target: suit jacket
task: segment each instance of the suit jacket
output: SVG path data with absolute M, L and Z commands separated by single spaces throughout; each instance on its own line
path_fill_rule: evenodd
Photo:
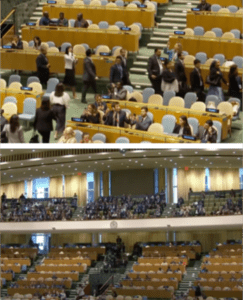
M 41 109 L 42 108 L 38 108 L 36 111 L 36 115 L 34 123 L 34 129 L 40 131 L 48 132 L 53 130 L 53 127 L 52 120 L 55 119 L 54 112 L 51 110 L 46 111 Z
M 142 118 L 142 116 L 139 116 L 139 121 L 136 122 L 136 129 L 140 130 L 147 131 L 149 127 L 152 123 L 152 121 L 147 115 L 145 119 Z
M 117 113 L 112 111 L 111 110 L 107 116 L 104 116 L 105 124 L 106 125 L 113 126 L 117 126 L 117 120 L 116 115 Z M 124 127 L 126 122 L 127 123 L 130 124 L 131 122 L 128 118 L 127 120 L 126 112 L 125 112 L 121 110 L 119 113 L 119 127 Z
M 175 82 L 173 81 L 177 78 L 176 77 L 174 72 L 170 72 L 170 70 L 166 69 L 164 69 L 162 74 L 162 78 L 166 83 L 170 83 Z
M 58 18 L 57 24 L 58 26 L 62 23 L 64 27 L 68 27 L 68 21 L 65 17 L 63 20 L 59 19 Z
M 190 79 L 191 87 L 192 91 L 197 91 L 195 92 L 202 90 L 204 90 L 204 84 L 202 76 L 201 77 L 202 85 L 200 85 L 200 77 L 196 68 L 194 68 L 192 72 L 190 74 Z
M 117 92 L 112 94 L 112 99 L 121 100 L 126 100 L 127 92 L 127 90 L 123 88 L 122 89 L 118 91 L 119 90 L 115 89 L 116 91 Z
M 21 39 L 19 39 L 17 45 L 12 44 L 12 48 L 15 49 L 23 49 L 23 43 Z
M 238 95 L 240 94 L 240 90 L 239 83 L 236 76 L 232 76 L 230 77 L 229 78 L 229 88 L 228 90 L 229 96 L 235 97 L 233 96 Z M 243 80 L 240 77 L 241 81 Z M 242 83 L 241 84 L 242 86 Z
M 179 134 L 181 127 L 179 124 L 175 124 L 175 126 L 173 130 L 173 133 L 178 134 Z M 188 135 L 192 135 L 190 127 L 189 128 L 185 128 L 184 126 L 183 130 L 183 134 Z
M 39 23 L 40 26 L 48 26 L 50 23 L 50 19 L 47 18 L 43 16 L 40 20 Z
M 201 140 L 205 142 L 216 143 L 217 141 L 217 131 L 213 128 L 212 134 L 209 135 L 207 130 L 204 130 L 202 136 Z
M 148 64 L 148 68 L 149 78 L 150 78 L 150 80 L 152 75 L 156 75 L 158 77 L 155 79 L 159 79 L 162 75 L 161 73 L 160 75 L 160 69 L 157 56 L 155 54 L 149 58 Z
M 187 78 L 185 72 L 185 67 L 180 60 L 178 60 L 175 65 L 175 71 L 176 77 L 179 82 L 186 82 L 187 80 Z
M 94 81 L 96 76 L 96 68 L 93 62 L 90 58 L 86 57 L 84 60 L 83 64 L 84 68 L 83 81 Z
M 48 60 L 45 55 L 41 53 L 37 58 L 36 60 L 37 68 L 38 77 L 39 75 L 42 76 L 46 76 L 44 75 L 48 76 L 47 75 L 49 76 L 49 68 L 47 68 L 47 64 L 49 63 Z
M 202 11 L 211 11 L 211 4 L 207 3 L 204 5 L 201 3 L 196 7 L 198 8 Z
M 122 77 L 121 78 L 121 73 L 119 69 L 117 64 L 114 64 L 110 69 L 110 81 L 111 83 L 122 82 L 123 75 L 122 73 Z

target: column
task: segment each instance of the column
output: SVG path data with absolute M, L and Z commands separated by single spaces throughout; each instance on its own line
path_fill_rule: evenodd
M 92 246 L 96 245 L 96 243 L 97 245 L 99 241 L 98 240 L 98 233 L 92 233 Z
M 96 201 L 100 195 L 100 174 L 99 172 L 95 172 L 94 175 L 94 201 Z
M 165 190 L 165 169 L 163 168 L 159 168 L 159 193 L 162 189 Z
M 173 203 L 173 169 L 171 168 L 167 168 L 167 195 L 168 203 Z
M 104 171 L 103 174 L 103 190 L 104 196 L 109 196 L 109 171 Z

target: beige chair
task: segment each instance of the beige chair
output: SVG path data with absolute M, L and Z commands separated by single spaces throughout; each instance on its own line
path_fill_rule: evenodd
M 158 94 L 153 94 L 155 95 L 151 95 L 148 100 L 148 104 L 150 104 L 163 105 L 163 98 L 162 96 Z
M 104 142 L 99 140 L 95 140 L 95 141 L 92 142 L 94 143 L 104 143 Z
M 124 296 L 120 295 L 119 294 L 116 298 L 116 300 L 124 300 Z
M 73 4 L 73 5 L 84 6 L 85 5 L 83 1 L 81 0 L 75 0 Z
M 5 80 L 1 78 L 0 81 L 0 89 L 5 89 L 7 85 L 6 81 Z
M 140 92 L 136 91 L 130 94 L 130 98 L 134 98 L 138 101 L 136 102 L 143 103 L 143 96 Z
M 120 31 L 120 28 L 118 26 L 114 25 L 110 25 L 108 28 L 109 31 Z
M 184 61 L 185 64 L 193 64 L 195 59 L 196 58 L 192 55 L 186 55 Z
M 82 45 L 75 45 L 73 49 L 73 54 L 76 55 L 85 55 L 86 51 L 85 47 Z
M 168 106 L 173 106 L 180 107 L 184 108 L 185 106 L 185 102 L 183 98 L 179 97 L 172 97 L 169 102 Z
M 106 4 L 106 7 L 117 7 L 117 5 L 115 3 L 111 2 L 110 2 Z
M 239 10 L 235 13 L 238 14 L 243 14 L 243 8 L 242 8 L 238 9 Z
M 210 66 L 215 59 L 211 58 L 207 59 L 207 60 L 204 65 L 207 66 L 207 65 Z
M 102 52 L 109 53 L 110 51 L 109 47 L 105 45 L 100 45 L 97 49 L 95 54 L 98 55 Z
M 132 29 L 130 30 L 135 33 L 139 34 L 140 37 L 141 35 L 140 27 L 138 25 L 134 24 L 133 24 L 128 27 Z
M 151 11 L 155 11 L 156 9 L 154 4 L 148 1 L 146 2 L 147 8 L 147 9 Z
M 163 126 L 159 123 L 154 123 L 150 125 L 148 129 L 149 134 L 150 133 L 163 134 Z
M 221 38 L 224 39 L 231 39 L 229 40 L 234 39 L 235 39 L 235 35 L 233 33 L 229 32 L 225 32 L 222 36 Z
M 111 295 L 107 295 L 109 296 L 106 296 L 106 300 L 113 300 L 113 297 Z
M 126 295 L 125 300 L 132 300 L 132 297 L 131 296 L 127 296 Z
M 9 86 L 8 88 L 11 89 L 16 89 L 20 90 L 20 89 L 22 86 L 22 84 L 18 82 L 12 82 Z
M 217 37 L 216 36 L 215 32 L 211 31 L 206 31 L 203 36 L 206 37 L 213 38 Z
M 49 47 L 49 46 L 46 42 L 42 42 L 41 45 L 41 46 L 45 46 L 47 50 Z
M 59 49 L 56 47 L 51 47 L 47 49 L 47 52 L 50 53 L 59 53 Z
M 37 82 L 33 82 L 29 84 L 28 87 L 32 87 L 33 89 L 33 91 L 35 91 L 39 93 L 40 94 L 43 92 L 42 87 L 43 86 L 39 83 Z
M 137 8 L 137 5 L 133 3 L 129 3 L 126 7 L 127 8 Z
M 216 13 L 221 14 L 223 13 L 224 14 L 230 14 L 230 10 L 227 8 L 220 8 L 222 9 L 218 9 L 220 10 Z
M 120 55 L 120 51 L 122 48 L 123 47 L 119 47 L 116 49 L 115 50 L 113 54 L 114 58 L 115 57 Z
M 96 24 L 92 24 L 87 28 L 90 29 L 99 29 L 99 26 Z
M 187 36 L 194 36 L 194 33 L 193 29 L 189 28 L 185 28 L 187 29 L 184 29 L 186 37 Z
M 22 41 L 23 45 L 23 49 L 25 50 L 29 48 L 29 45 L 27 41 Z
M 192 104 L 191 109 L 193 110 L 204 111 L 206 110 L 206 106 L 205 103 L 204 103 L 200 101 L 196 101 L 196 102 Z
M 93 0 L 95 1 L 90 1 L 92 2 L 88 5 L 91 7 L 100 7 L 101 6 L 101 2 L 97 0 Z
M 232 119 L 234 115 L 233 108 L 232 104 L 228 102 L 221 102 L 217 107 L 217 108 L 219 111 L 219 113 L 227 115 L 231 115 L 231 119 L 228 120 L 228 131 L 231 137 L 231 129 L 232 123 Z

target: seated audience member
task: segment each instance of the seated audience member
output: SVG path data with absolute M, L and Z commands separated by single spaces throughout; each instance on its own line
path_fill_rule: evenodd
M 58 21 L 57 22 L 58 27 L 59 26 L 68 27 L 68 21 L 65 17 L 64 19 L 64 13 L 62 12 L 60 12 Z
M 81 116 L 84 120 L 84 122 L 96 124 L 99 124 L 100 122 L 100 113 L 98 112 L 96 107 L 95 104 L 89 104 L 87 109 L 85 110 Z
M 3 115 L 4 111 L 5 110 L 1 109 L 0 118 L 0 128 L 1 132 L 2 132 L 5 125 L 9 123 L 8 122 L 4 116 Z M 1 143 L 5 143 L 9 142 L 7 140 L 6 133 L 5 133 L 1 135 Z
M 96 106 L 97 110 L 99 110 L 105 112 L 107 108 L 107 106 L 106 102 L 104 102 L 103 103 L 102 98 L 100 94 L 96 94 L 95 97 L 95 101 L 94 105 Z
M 196 59 L 194 61 L 194 65 L 195 67 L 191 73 L 190 72 L 190 76 L 191 90 L 196 93 L 199 101 L 205 102 L 206 95 L 204 92 L 204 82 L 201 74 L 201 70 L 200 68 L 201 64 L 200 60 Z
M 158 268 L 160 269 L 156 272 L 159 274 L 165 273 L 164 272 L 162 268 Z
M 75 133 L 73 129 L 71 127 L 67 127 L 63 132 L 63 134 L 61 138 L 59 139 L 58 143 L 77 143 L 77 141 L 75 137 Z
M 36 59 L 37 71 L 37 75 L 40 80 L 40 82 L 43 86 L 44 83 L 46 86 L 48 79 L 49 81 L 49 71 L 50 65 L 48 60 L 46 56 L 47 52 L 47 49 L 43 44 L 40 48 L 40 53 L 38 57 Z
M 122 60 L 121 64 L 123 69 L 123 76 L 122 81 L 124 85 L 131 85 L 130 79 L 129 78 L 129 74 L 127 66 L 127 56 L 126 58 L 127 51 L 125 49 L 121 48 L 120 53 L 121 58 Z
M 113 83 L 122 82 L 123 76 L 123 69 L 121 63 L 122 63 L 122 59 L 119 55 L 118 57 L 117 55 L 115 63 L 112 67 L 111 65 L 110 72 L 110 83 Z
M 77 20 L 75 21 L 74 26 L 76 28 L 88 28 L 88 26 L 89 26 L 87 21 L 83 18 L 83 14 L 81 13 L 80 12 L 77 16 Z
M 113 98 L 111 99 L 122 100 L 126 100 L 127 92 L 127 90 L 123 88 L 123 86 L 121 82 L 117 82 L 116 84 L 113 83 L 108 86 L 108 94 Z
M 238 67 L 237 65 L 233 65 L 230 67 L 229 78 L 229 86 L 228 93 L 230 97 L 235 97 L 241 100 L 242 100 L 242 78 L 238 73 Z
M 134 122 L 136 125 L 135 129 L 140 130 L 147 131 L 149 127 L 152 123 L 152 121 L 148 115 L 147 116 L 148 108 L 144 106 L 144 107 L 141 108 L 141 115 L 136 117 L 137 116 L 134 116 L 132 117 Z
M 15 35 L 14 34 L 13 39 L 11 44 L 13 49 L 23 49 L 23 43 L 19 37 L 20 36 Z
M 50 23 L 49 13 L 46 11 L 44 12 L 43 13 L 43 17 L 40 19 L 39 24 L 41 26 L 48 26 Z
M 178 134 L 179 134 L 179 136 L 185 135 L 189 135 L 191 136 L 192 134 L 191 129 L 188 123 L 187 117 L 183 115 L 181 116 L 180 116 L 179 120 L 179 124 L 175 124 L 175 126 L 173 132 L 173 133 Z
M 207 3 L 206 0 L 201 0 L 201 2 L 202 3 L 198 4 L 197 8 L 198 8 L 202 11 L 211 11 L 211 4 Z
M 108 110 L 104 116 L 105 124 L 111 126 L 121 127 L 125 127 L 125 123 L 130 124 L 131 122 L 131 120 L 127 118 L 126 113 L 126 112 L 121 110 L 120 105 L 119 103 L 115 103 L 114 107 L 114 111 L 112 111 Z
M 179 90 L 178 81 L 177 81 L 175 73 L 173 71 L 172 66 L 172 62 L 166 59 L 165 58 L 164 65 L 162 76 L 162 86 L 161 88 L 163 92 L 168 91 L 173 91 L 177 93 Z
M 37 36 L 35 36 L 33 40 L 34 42 L 33 49 L 40 50 L 41 48 L 41 39 Z
M 217 132 L 215 128 L 214 129 L 212 120 L 208 120 L 204 125 L 204 129 L 201 140 L 202 143 L 216 143 L 217 141 Z
M 180 208 L 184 203 L 184 199 L 181 197 L 179 197 L 178 200 L 177 207 Z
M 92 143 L 92 139 L 91 141 L 89 133 L 85 132 L 84 132 L 82 136 L 82 141 L 81 139 L 80 143 Z
M 16 114 L 12 115 L 10 119 L 9 124 L 5 124 L 5 125 L 2 132 L 1 133 L 1 138 L 3 135 L 7 137 L 8 141 L 8 143 L 24 143 L 24 137 L 22 125 L 21 127 L 19 123 L 19 119 L 18 115 L 14 115 Z

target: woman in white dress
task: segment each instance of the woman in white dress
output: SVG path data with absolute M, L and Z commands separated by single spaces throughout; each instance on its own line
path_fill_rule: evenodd
M 74 99 L 77 99 L 76 94 L 75 85 L 76 87 L 75 72 L 75 65 L 76 65 L 78 61 L 74 55 L 72 46 L 68 46 L 66 49 L 64 57 L 65 63 L 65 73 L 64 82 L 63 82 L 65 86 L 69 86 L 72 90 Z

